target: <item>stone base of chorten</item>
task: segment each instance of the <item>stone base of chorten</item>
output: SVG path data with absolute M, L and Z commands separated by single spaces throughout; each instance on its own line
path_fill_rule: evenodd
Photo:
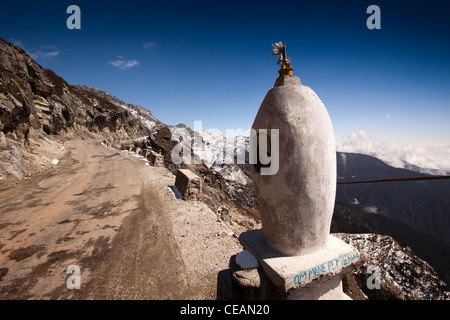
M 263 230 L 259 229 L 242 233 L 239 239 L 244 249 L 249 251 L 259 261 L 259 266 L 255 268 L 254 264 L 250 269 L 236 263 L 236 255 L 230 259 L 230 269 L 219 272 L 217 298 L 232 299 L 272 299 L 295 300 L 346 300 L 350 299 L 342 290 L 342 278 L 345 273 L 349 272 L 352 265 L 358 261 L 360 257 L 359 252 L 350 245 L 335 237 L 330 235 L 325 247 L 313 253 L 297 256 L 285 256 L 274 250 L 264 241 Z

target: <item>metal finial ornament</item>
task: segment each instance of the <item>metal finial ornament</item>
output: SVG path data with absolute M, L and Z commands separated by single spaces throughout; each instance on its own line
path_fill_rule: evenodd
M 282 64 L 281 69 L 278 71 L 280 75 L 293 75 L 293 69 L 291 66 L 292 60 L 287 58 L 286 50 L 286 46 L 285 43 L 281 41 L 271 45 L 274 47 L 273 52 L 268 56 L 280 55 L 280 57 L 277 62 L 277 64 L 283 63 Z

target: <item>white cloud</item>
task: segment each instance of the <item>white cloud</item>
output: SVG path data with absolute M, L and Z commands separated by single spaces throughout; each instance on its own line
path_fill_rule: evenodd
M 125 70 L 130 68 L 135 67 L 140 65 L 140 62 L 134 59 L 128 60 L 123 57 L 119 56 L 118 59 L 117 59 L 113 61 L 109 61 L 108 63 L 122 70 Z
M 375 214 L 379 213 L 377 212 L 378 208 L 377 207 L 373 205 L 368 205 L 370 206 L 366 206 L 364 209 L 364 211 L 368 212 L 366 213 L 371 213 Z
M 27 53 L 35 60 L 42 59 L 42 60 L 46 60 L 54 58 L 58 56 L 60 52 L 60 51 L 55 48 L 57 47 L 51 46 L 41 46 L 40 49 Z
M 391 114 L 392 113 L 389 113 L 385 115 L 385 119 L 388 120 L 390 120 Z
M 11 37 L 10 41 L 12 44 L 23 49 L 23 50 L 27 50 L 26 49 L 22 41 L 18 39 L 12 38 Z
M 26 48 L 22 41 L 18 39 L 13 38 L 9 41 L 14 45 L 21 48 L 26 51 L 29 56 L 35 60 L 46 60 L 51 59 L 56 57 L 60 54 L 60 50 L 55 46 L 51 45 L 40 45 L 39 47 L 31 49 Z
M 149 42 L 143 43 L 143 48 L 146 49 L 154 48 L 158 45 L 154 42 L 153 41 Z
M 367 130 L 362 130 L 357 133 L 353 132 L 337 141 L 337 151 L 344 152 L 359 153 L 373 156 L 394 167 L 418 171 L 422 173 L 437 174 L 450 174 L 450 144 L 436 143 L 422 143 L 415 145 L 399 145 L 378 141 L 371 136 Z

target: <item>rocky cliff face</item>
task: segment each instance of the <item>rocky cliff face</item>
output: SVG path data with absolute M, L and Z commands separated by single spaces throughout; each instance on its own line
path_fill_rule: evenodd
M 134 118 L 139 121 L 147 136 L 152 132 L 155 127 L 163 125 L 163 123 L 153 116 L 151 112 L 143 107 L 138 105 L 129 104 L 124 102 L 113 95 L 107 92 L 105 92 L 94 86 L 82 85 L 84 86 L 74 86 L 78 89 L 89 92 L 97 96 L 105 99 L 110 102 L 114 104 L 122 110 L 129 113 Z
M 446 300 L 450 299 L 450 292 L 447 291 L 446 285 L 439 277 L 435 270 L 428 263 L 421 259 L 408 247 L 403 247 L 397 242 L 389 236 L 376 234 L 350 234 L 340 233 L 335 235 L 359 250 L 361 254 L 361 264 L 352 269 L 359 286 L 369 299 L 389 299 L 412 300 Z
M 0 180 L 4 181 L 14 177 L 20 179 L 34 171 L 36 164 L 37 156 L 40 160 L 39 168 L 44 167 L 50 162 L 52 157 L 61 155 L 59 142 L 65 139 L 88 139 L 104 137 L 113 137 L 117 139 L 132 139 L 145 134 L 141 123 L 127 111 L 101 97 L 95 95 L 90 92 L 70 85 L 63 79 L 50 70 L 44 69 L 22 50 L 0 38 L 0 168 Z

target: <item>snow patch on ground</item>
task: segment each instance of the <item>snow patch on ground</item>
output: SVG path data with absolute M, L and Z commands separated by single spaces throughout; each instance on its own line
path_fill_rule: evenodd
M 166 189 L 168 189 L 176 199 L 181 200 L 185 199 L 184 198 L 183 196 L 178 190 L 175 186 L 167 186 Z

